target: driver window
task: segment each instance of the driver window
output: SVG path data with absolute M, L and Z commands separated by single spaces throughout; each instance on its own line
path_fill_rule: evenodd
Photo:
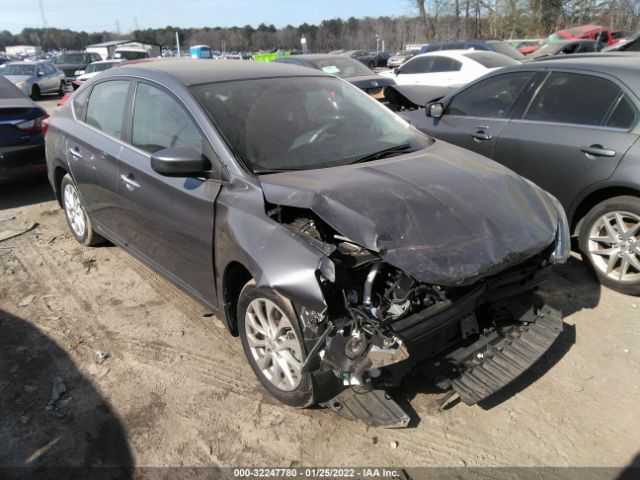
M 141 83 L 137 86 L 132 129 L 132 145 L 137 147 L 149 153 L 154 153 L 165 148 L 176 147 L 189 147 L 203 154 L 203 139 L 200 132 L 182 106 L 168 94 L 157 88 Z
M 450 115 L 490 118 L 506 118 L 512 106 L 533 75 L 533 72 L 519 72 L 493 76 L 464 90 L 454 97 L 447 109 L 446 113 Z

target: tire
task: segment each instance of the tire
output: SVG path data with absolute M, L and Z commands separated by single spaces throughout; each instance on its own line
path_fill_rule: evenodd
M 368 65 L 371 70 L 373 70 L 375 68 L 375 64 L 372 60 Z
M 63 80 L 61 83 L 60 81 L 60 86 L 58 92 L 59 95 L 62 96 L 64 95 L 66 87 L 66 84 Z
M 313 381 L 309 373 L 295 374 L 293 365 L 301 366 L 306 354 L 304 343 L 297 316 L 290 301 L 270 289 L 258 288 L 253 280 L 245 285 L 239 296 L 237 316 L 239 333 L 244 352 L 255 374 L 268 392 L 284 404 L 295 407 L 306 407 L 314 404 Z M 285 319 L 284 330 L 278 337 L 270 339 L 260 331 L 265 331 L 265 325 L 282 326 Z M 280 367 L 283 361 L 289 368 L 289 378 Z M 281 346 L 283 341 L 293 348 L 285 348 Z M 258 365 L 259 359 L 264 359 L 264 365 Z M 280 344 L 281 351 L 274 350 Z M 277 353 L 279 360 L 274 362 Z M 271 314 L 266 313 L 270 308 Z
M 579 243 L 581 251 L 593 269 L 601 284 L 619 292 L 631 295 L 640 295 L 640 198 L 632 196 L 618 196 L 604 201 L 594 206 L 584 218 L 579 235 Z
M 30 95 L 33 100 L 39 100 L 41 96 L 41 94 L 39 86 L 36 83 L 34 86 L 33 84 L 31 91 L 31 95 Z
M 86 211 L 81 198 L 78 193 L 77 188 L 70 175 L 66 174 L 63 178 L 61 184 L 61 191 L 62 205 L 69 228 L 75 239 L 80 243 L 87 246 L 91 246 L 96 245 L 106 240 L 94 231 L 92 222 Z

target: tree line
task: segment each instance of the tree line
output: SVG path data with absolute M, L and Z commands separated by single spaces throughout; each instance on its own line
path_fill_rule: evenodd
M 279 49 L 301 49 L 300 39 L 304 36 L 310 51 L 323 52 L 339 49 L 357 49 L 374 50 L 378 47 L 393 51 L 401 49 L 404 45 L 439 40 L 470 38 L 542 38 L 559 29 L 582 24 L 595 23 L 617 29 L 633 31 L 640 28 L 640 2 L 636 0 L 400 0 L 416 9 L 417 16 L 334 19 L 325 20 L 316 25 L 306 23 L 296 26 L 289 25 L 280 28 L 262 23 L 258 26 L 185 28 L 175 27 L 140 29 L 124 35 L 104 31 L 91 33 L 53 28 L 26 28 L 17 34 L 0 29 L 0 47 L 19 44 L 40 45 L 44 50 L 59 49 L 81 49 L 90 44 L 126 38 L 171 47 L 175 47 L 175 35 L 177 31 L 182 46 L 207 44 L 216 50 L 231 50 L 253 51 Z

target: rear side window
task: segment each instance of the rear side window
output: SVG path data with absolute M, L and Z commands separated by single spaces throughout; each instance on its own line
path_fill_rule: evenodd
M 88 101 L 86 117 L 86 123 L 102 131 L 107 134 L 116 138 L 121 138 L 123 127 L 123 119 L 129 86 L 129 81 L 114 80 L 100 83 L 94 86 Z
M 73 95 L 72 106 L 75 114 L 78 119 L 83 119 L 85 109 L 90 90 L 91 89 L 86 89 L 83 91 Z
M 620 88 L 609 80 L 594 76 L 581 74 L 558 72 L 554 72 L 547 79 L 525 115 L 525 119 L 531 120 L 594 126 L 599 126 L 603 124 L 614 103 L 618 98 L 621 92 Z
M 133 145 L 150 153 L 170 147 L 190 147 L 202 154 L 202 136 L 192 120 L 180 104 L 167 93 L 157 88 L 141 83 L 137 87 L 133 120 L 132 141 Z
M 508 66 L 520 63 L 514 59 L 509 57 L 505 55 L 500 55 L 490 52 L 476 51 L 475 51 L 462 54 L 467 57 L 480 64 L 486 68 L 496 68 Z
M 486 118 L 506 118 L 515 101 L 533 76 L 533 72 L 514 72 L 490 77 L 464 90 L 453 98 L 447 109 L 447 114 L 451 115 L 481 117 Z
M 462 63 L 454 59 L 446 57 L 436 57 L 431 68 L 430 72 L 434 73 L 439 72 L 443 72 L 460 71 L 462 67 Z
M 413 74 L 426 73 L 430 72 L 434 61 L 434 57 L 418 57 L 411 60 L 405 64 L 400 68 L 400 72 L 406 74 Z

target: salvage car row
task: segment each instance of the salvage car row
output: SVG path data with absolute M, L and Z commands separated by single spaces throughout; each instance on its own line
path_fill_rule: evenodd
M 410 418 L 383 390 L 402 381 L 417 365 L 426 366 L 433 381 L 471 405 L 487 397 L 518 376 L 544 354 L 562 331 L 562 316 L 534 293 L 554 264 L 567 261 L 572 233 L 588 230 L 587 258 L 604 260 L 601 281 L 628 293 L 639 293 L 638 234 L 640 228 L 636 144 L 638 133 L 637 67 L 628 65 L 629 56 L 610 54 L 594 59 L 563 60 L 506 66 L 447 96 L 423 97 L 428 109 L 401 112 L 413 126 L 377 101 L 371 78 L 358 85 L 367 95 L 335 76 L 352 68 L 327 57 L 305 59 L 310 65 L 159 60 L 127 65 L 105 71 L 80 87 L 51 117 L 46 144 L 47 172 L 75 239 L 88 246 L 110 239 L 207 305 L 241 341 L 248 360 L 259 380 L 271 394 L 288 405 L 324 404 L 343 414 L 357 412 L 371 425 L 406 426 Z M 548 151 L 520 143 L 515 132 L 505 145 L 506 157 L 520 159 L 525 148 L 533 151 L 522 163 L 550 165 L 525 179 L 502 165 L 494 151 L 502 146 L 502 135 L 523 120 L 552 129 L 568 128 L 550 148 L 563 152 L 579 151 L 572 161 L 554 165 Z M 586 75 L 604 93 L 592 106 L 578 88 L 574 104 L 564 98 L 573 88 L 571 75 Z M 572 210 L 573 202 L 586 188 L 590 202 Z M 586 143 L 562 148 L 563 136 Z M 571 187 L 555 191 L 542 178 Z M 550 132 L 540 130 L 538 143 L 546 142 Z M 606 72 L 597 72 L 597 63 L 604 61 Z M 608 168 L 609 178 L 593 173 Z M 558 122 L 544 115 L 563 114 Z M 449 125 L 450 138 L 440 132 Z M 559 199 L 537 186 L 548 187 Z

